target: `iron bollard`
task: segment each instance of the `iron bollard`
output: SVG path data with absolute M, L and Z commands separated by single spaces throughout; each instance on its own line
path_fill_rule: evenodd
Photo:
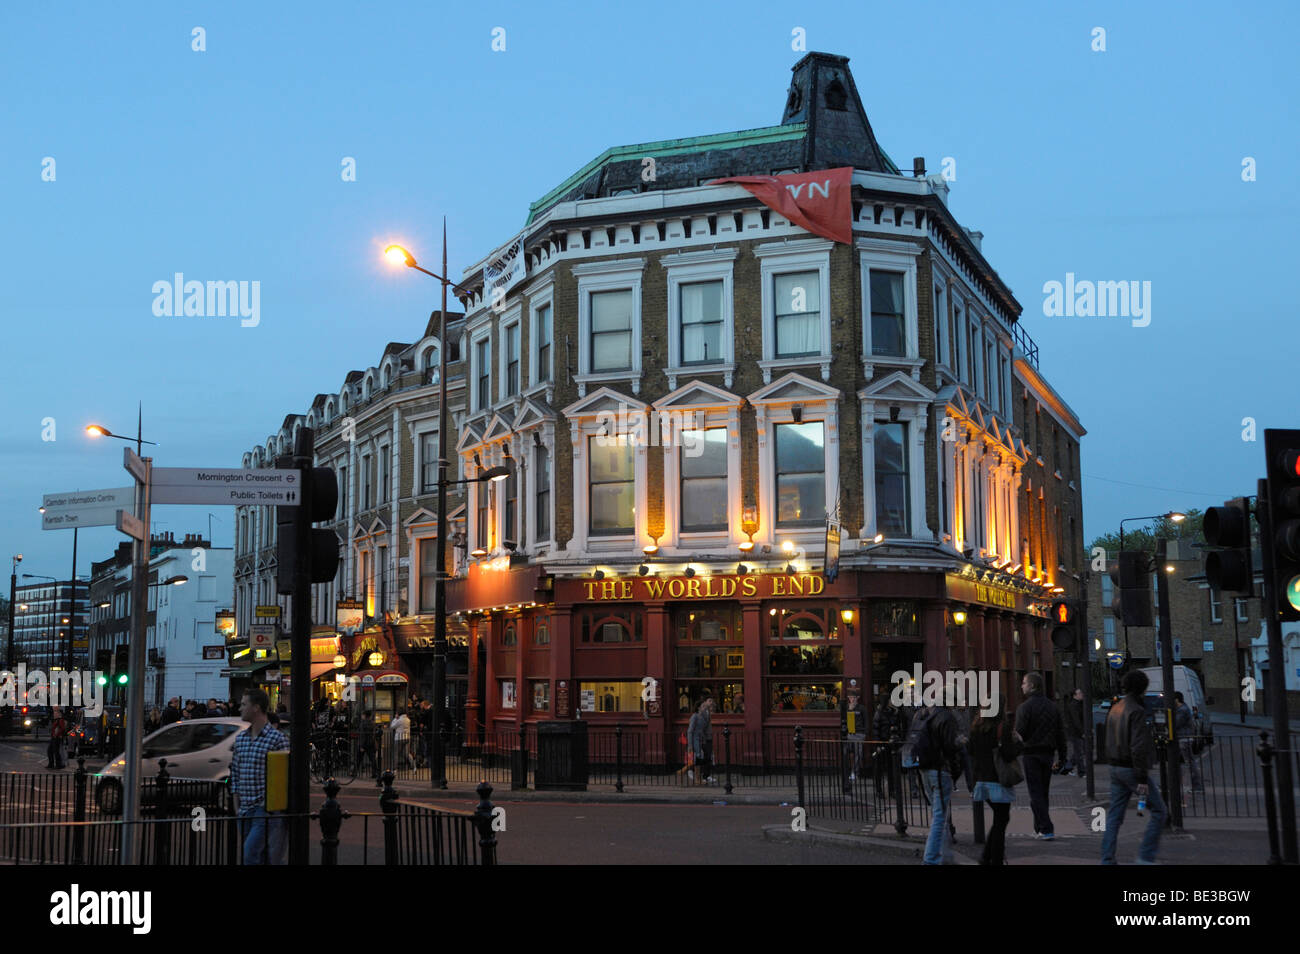
M 326 866 L 337 866 L 338 860 L 339 833 L 344 814 L 337 798 L 340 786 L 334 777 L 329 777 L 323 787 L 327 797 L 319 812 L 321 832 L 321 865 Z
M 222 804 L 226 807 L 229 820 L 224 824 L 226 835 L 226 864 L 233 865 L 239 864 L 241 860 L 241 842 L 238 817 L 234 807 L 233 787 L 230 778 L 226 777 L 220 784 L 225 785 L 225 795 Z
M 86 804 L 87 774 L 84 766 L 85 756 L 79 756 L 77 760 L 78 765 L 74 780 L 74 822 L 84 822 L 86 818 Z M 77 825 L 73 841 L 73 864 L 84 864 L 84 855 L 85 831 L 83 825 Z
M 729 795 L 733 793 L 733 786 L 731 780 L 731 771 L 732 767 L 731 756 L 730 735 L 731 735 L 729 726 L 724 726 L 723 730 L 724 744 L 724 748 L 726 763 L 726 771 L 724 791 Z
M 1280 851 L 1277 808 L 1274 789 L 1272 761 L 1276 752 L 1269 741 L 1269 732 L 1261 730 L 1260 735 L 1260 742 L 1257 749 L 1262 769 L 1270 853 L 1268 864 L 1279 866 L 1282 862 Z
M 170 777 L 166 769 L 167 759 L 159 759 L 159 771 L 156 778 L 157 796 L 154 816 L 155 822 L 155 866 L 165 866 L 169 864 L 170 846 L 170 827 L 166 821 L 168 813 L 167 804 L 167 793 Z
M 624 786 L 622 774 L 623 755 L 622 742 L 622 736 L 623 730 L 621 724 L 615 726 L 616 750 L 616 790 L 619 794 L 624 792 Z
M 489 782 L 483 781 L 475 788 L 480 800 L 474 814 L 474 823 L 479 831 L 482 865 L 497 865 L 497 841 L 493 825 L 493 817 L 495 809 L 489 799 L 493 789 Z
M 796 762 L 797 793 L 798 797 L 797 806 L 802 809 L 806 808 L 805 803 L 805 783 L 803 769 L 803 747 L 802 726 L 796 726 L 794 733 L 794 743 Z
M 379 800 L 383 814 L 385 865 L 398 865 L 398 843 L 397 816 L 399 795 L 393 788 L 394 773 L 386 770 L 380 779 L 383 789 Z
M 893 782 L 896 818 L 894 826 L 899 837 L 905 837 L 907 829 L 905 815 L 903 793 L 903 774 L 901 764 L 901 739 L 898 731 L 898 727 L 895 723 L 891 728 L 891 733 L 888 745 L 890 774 Z

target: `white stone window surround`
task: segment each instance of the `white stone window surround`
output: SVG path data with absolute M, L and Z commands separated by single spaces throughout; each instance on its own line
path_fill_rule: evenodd
M 410 441 L 413 448 L 412 458 L 414 462 L 410 496 L 414 498 L 436 494 L 436 481 L 437 461 L 433 461 L 435 473 L 435 484 L 432 490 L 425 490 L 423 486 L 423 470 L 426 462 L 424 458 L 424 437 L 429 434 L 438 434 L 439 415 L 436 409 L 422 413 L 412 414 L 405 418 Z M 454 462 L 449 459 L 448 478 L 454 480 Z M 438 446 L 439 454 L 443 454 L 444 448 L 439 434 Z
M 762 358 L 758 363 L 762 370 L 764 385 L 771 384 L 772 373 L 799 368 L 820 368 L 822 381 L 830 381 L 831 350 L 830 301 L 830 253 L 835 244 L 832 240 L 805 239 L 764 244 L 754 247 L 753 252 L 760 262 L 762 314 Z M 788 358 L 776 358 L 774 279 L 780 273 L 816 271 L 820 280 L 821 354 Z
M 557 344 L 555 340 L 556 312 L 554 301 L 555 273 L 553 269 L 523 290 L 528 299 L 528 326 L 529 381 L 526 393 L 532 393 L 534 389 L 546 388 L 549 403 L 555 385 L 555 359 Z M 550 307 L 551 326 L 550 358 L 548 363 L 549 377 L 543 380 L 538 377 L 541 366 L 539 354 L 542 343 L 539 337 L 540 330 L 536 314 L 544 307 Z
M 519 428 L 519 468 L 518 477 L 522 507 L 521 512 L 524 525 L 523 540 L 519 541 L 521 551 L 531 555 L 539 555 L 555 548 L 555 527 L 557 490 L 555 474 L 556 421 L 540 419 Z M 537 538 L 535 510 L 538 484 L 537 451 L 539 445 L 547 450 L 547 460 L 550 473 L 549 493 L 548 536 L 544 539 Z
M 735 368 L 734 342 L 735 334 L 734 311 L 734 264 L 740 251 L 734 247 L 718 250 L 678 253 L 662 257 L 659 264 L 668 271 L 667 309 L 668 323 L 668 366 L 664 368 L 670 390 L 677 390 L 677 378 L 710 373 L 723 373 L 725 387 L 732 387 Z M 682 365 L 680 361 L 682 339 L 681 328 L 680 287 L 684 284 L 721 280 L 722 284 L 722 352 L 716 359 L 703 364 Z
M 676 437 L 679 429 L 696 429 L 725 428 L 727 432 L 727 529 L 719 531 L 682 532 L 681 527 L 681 461 L 685 448 L 682 441 L 670 439 L 661 450 L 664 455 L 664 532 L 659 541 L 660 555 L 679 550 L 689 554 L 712 548 L 733 551 L 748 538 L 740 529 L 740 517 L 743 508 L 742 497 L 739 413 L 744 399 L 698 380 L 693 380 L 656 402 L 653 406 L 661 421 L 667 416 L 672 423 L 671 437 Z M 694 427 L 686 427 L 686 422 L 693 420 Z M 656 435 L 662 439 L 662 425 Z
M 627 382 L 635 395 L 640 392 L 642 372 L 642 284 L 646 258 L 640 257 L 574 265 L 571 272 L 578 281 L 578 372 L 573 379 L 577 383 L 579 397 L 586 397 L 588 385 Z M 630 290 L 632 294 L 631 369 L 606 372 L 592 372 L 590 295 L 594 292 Z
M 799 528 L 776 528 L 777 506 L 774 427 L 778 424 L 795 423 L 793 407 L 797 404 L 801 410 L 801 422 L 808 423 L 820 421 L 824 423 L 825 461 L 825 498 L 828 511 L 833 511 L 839 491 L 839 456 L 838 411 L 841 392 L 792 371 L 746 398 L 755 408 L 756 416 L 759 472 L 758 529 L 753 538 L 756 545 L 773 547 L 773 555 L 786 539 L 793 541 L 796 548 L 824 553 L 825 525 Z
M 522 319 L 522 304 L 517 302 L 505 312 L 500 322 L 497 387 L 494 392 L 497 396 L 496 405 L 510 402 L 523 393 L 525 382 L 523 371 L 524 367 L 524 352 L 526 344 L 523 334 Z M 517 391 L 513 395 L 507 393 L 508 382 L 509 336 L 512 330 L 518 328 L 518 347 L 519 377 Z
M 863 318 L 862 362 L 868 380 L 876 374 L 876 367 L 906 369 L 917 382 L 924 363 L 919 354 L 919 322 L 917 296 L 917 258 L 921 253 L 917 245 L 869 238 L 857 238 L 854 246 L 859 252 L 860 281 L 862 290 Z M 872 270 L 903 274 L 905 337 L 905 355 L 901 357 L 872 355 L 870 274 Z
M 572 536 L 562 551 L 577 554 L 583 559 L 594 559 L 615 554 L 634 555 L 653 542 L 647 531 L 648 493 L 647 447 L 643 441 L 633 447 L 634 489 L 634 533 L 612 536 L 600 535 L 592 536 L 589 531 L 589 439 L 600 434 L 609 419 L 598 416 L 603 412 L 618 414 L 623 408 L 629 419 L 639 414 L 643 419 L 650 406 L 605 386 L 566 408 L 561 412 L 568 421 L 572 446 L 572 465 L 573 521 Z M 553 483 L 552 496 L 559 491 Z
M 470 340 L 468 360 L 470 365 L 469 388 L 469 405 L 471 414 L 476 414 L 490 410 L 491 405 L 480 405 L 479 382 L 482 372 L 480 366 L 479 343 L 487 341 L 487 359 L 489 374 L 492 354 L 491 335 L 491 323 L 484 323 L 470 333 Z M 492 393 L 491 384 L 489 380 L 489 399 Z
M 949 282 L 947 276 L 939 269 L 932 269 L 932 297 L 931 301 L 932 319 L 936 334 L 936 345 L 940 353 L 936 358 L 936 368 L 950 368 L 952 359 L 951 344 L 949 337 L 949 307 L 948 296 Z
M 860 390 L 858 394 L 860 409 L 860 435 L 862 452 L 863 508 L 864 523 L 859 532 L 860 540 L 871 540 L 877 533 L 875 486 L 874 429 L 877 420 L 890 421 L 892 407 L 899 407 L 898 422 L 907 424 L 907 457 L 909 496 L 909 523 L 907 539 L 930 541 L 936 540 L 936 534 L 926 526 L 926 481 L 925 458 L 929 413 L 935 395 L 913 379 L 907 371 L 900 369 Z

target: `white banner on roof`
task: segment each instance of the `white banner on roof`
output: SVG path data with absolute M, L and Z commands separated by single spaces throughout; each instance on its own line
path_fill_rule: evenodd
M 526 264 L 521 236 L 504 254 L 484 265 L 484 298 L 490 302 L 496 300 L 496 296 L 507 292 L 526 277 Z

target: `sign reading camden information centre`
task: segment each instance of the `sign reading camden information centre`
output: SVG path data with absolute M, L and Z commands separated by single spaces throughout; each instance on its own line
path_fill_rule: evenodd
M 642 577 L 582 582 L 586 599 L 592 601 L 634 600 L 639 601 L 654 601 L 668 599 L 764 598 L 819 595 L 825 590 L 826 580 L 819 574 L 751 574 L 743 576 L 678 577 L 665 578 Z

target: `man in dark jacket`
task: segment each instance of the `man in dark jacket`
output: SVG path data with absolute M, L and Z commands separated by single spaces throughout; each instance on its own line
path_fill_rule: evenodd
M 161 716 L 160 725 L 165 726 L 181 720 L 182 716 L 179 706 L 179 698 L 173 696 L 169 701 Z
M 1102 844 L 1102 864 L 1115 865 L 1118 833 L 1124 819 L 1130 795 L 1136 791 L 1140 803 L 1145 799 L 1150 816 L 1139 851 L 1138 864 L 1153 864 L 1165 819 L 1166 810 L 1157 785 L 1149 784 L 1149 772 L 1153 762 L 1153 739 L 1144 704 L 1144 695 L 1149 683 L 1148 677 L 1140 670 L 1131 670 L 1124 677 L 1120 687 L 1126 696 L 1110 708 L 1106 724 L 1106 749 L 1110 762 L 1111 794 Z
M 1086 773 L 1086 759 L 1084 747 L 1085 718 L 1084 709 L 1084 697 L 1082 689 L 1076 688 L 1065 704 L 1065 726 L 1069 751 L 1069 758 L 1062 771 L 1062 775 L 1069 775 L 1072 769 L 1082 778 Z
M 951 710 L 941 706 L 918 708 L 909 731 L 909 739 L 919 732 L 929 734 L 929 744 L 926 748 L 926 756 L 920 757 L 918 767 L 926 795 L 931 807 L 932 823 L 924 851 L 923 865 L 949 864 L 953 862 L 951 819 L 951 799 L 954 775 L 959 771 L 966 741 L 961 731 L 958 721 Z
M 1030 799 L 1036 837 L 1045 840 L 1054 839 L 1054 827 L 1049 814 L 1049 789 L 1053 769 L 1052 754 L 1054 749 L 1058 755 L 1058 765 L 1066 759 L 1066 741 L 1061 719 L 1057 706 L 1043 695 L 1044 683 L 1042 675 L 1037 672 L 1028 672 L 1022 679 L 1021 689 L 1026 698 L 1017 709 L 1015 726 L 1023 745 L 1023 768 Z

